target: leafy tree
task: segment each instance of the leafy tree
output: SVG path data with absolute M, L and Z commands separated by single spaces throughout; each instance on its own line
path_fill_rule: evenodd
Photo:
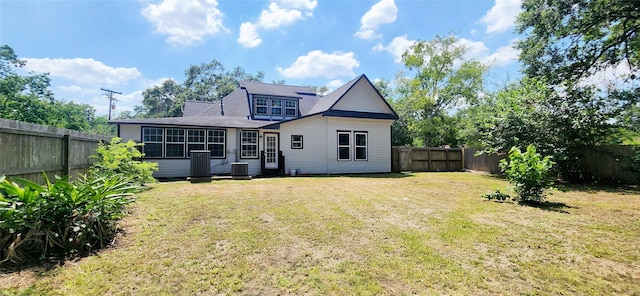
M 524 65 L 524 71 L 527 76 L 547 78 L 551 85 L 560 85 L 574 84 L 585 78 L 609 67 L 624 66 L 628 72 L 621 78 L 638 81 L 640 77 L 638 72 L 640 64 L 640 37 L 637 33 L 640 29 L 640 1 L 600 0 L 525 0 L 522 5 L 523 11 L 517 18 L 517 33 L 524 33 L 528 36 L 517 43 L 517 47 L 522 50 L 520 58 Z
M 392 131 L 392 145 L 394 146 L 411 145 L 413 141 L 413 138 L 409 130 L 407 122 L 404 116 L 400 116 L 401 113 L 397 112 L 401 107 L 397 102 L 396 97 L 397 91 L 393 88 L 391 80 L 381 79 L 377 79 L 373 81 L 374 86 L 378 91 L 399 115 L 399 119 L 393 122 L 391 127 Z
M 17 69 L 22 67 L 27 63 L 18 59 L 13 49 L 7 45 L 0 46 L 0 117 L 10 119 L 42 124 L 46 124 L 48 115 L 47 104 L 53 100 L 53 95 L 49 89 L 50 81 L 49 77 L 45 74 L 33 75 L 32 74 L 23 76 L 17 73 Z
M 142 106 L 137 106 L 136 112 L 141 117 L 174 117 L 182 115 L 182 107 L 184 104 L 187 94 L 187 89 L 173 80 L 169 79 L 163 82 L 160 86 L 154 86 L 142 92 L 143 97 Z M 131 114 L 127 113 L 128 117 Z
M 90 128 L 89 132 L 96 134 L 104 135 L 114 137 L 117 135 L 117 130 L 115 125 L 108 124 L 108 119 L 107 115 L 102 115 L 94 117 L 90 124 Z
M 216 101 L 230 93 L 237 88 L 240 81 L 262 81 L 264 78 L 264 73 L 260 71 L 255 74 L 250 74 L 240 67 L 236 67 L 229 71 L 218 61 L 214 60 L 208 63 L 203 63 L 199 65 L 192 65 L 185 71 L 186 79 L 183 84 L 179 84 L 173 80 L 166 80 L 159 86 L 154 86 L 144 91 L 142 105 L 135 107 L 135 114 L 127 113 L 125 117 L 143 117 L 147 118 L 164 117 L 176 117 L 182 115 L 182 109 L 186 100 L 211 101 Z M 120 118 L 126 118 L 121 114 Z M 278 83 L 285 81 L 276 81 Z
M 192 65 L 185 71 L 186 79 L 183 85 L 188 89 L 187 98 L 191 100 L 210 101 L 216 101 L 230 93 L 237 88 L 239 81 L 247 80 L 248 81 L 262 81 L 265 73 L 260 71 L 254 75 L 248 73 L 243 69 L 237 66 L 230 71 L 226 71 L 224 65 L 215 59 L 208 63 L 203 63 L 199 65 Z
M 456 143 L 448 142 L 453 138 L 439 134 L 439 129 L 446 128 L 445 124 L 450 124 L 452 120 L 448 113 L 461 103 L 474 102 L 483 87 L 483 76 L 489 68 L 478 61 L 465 58 L 466 48 L 453 36 L 445 37 L 437 36 L 429 41 L 418 41 L 403 54 L 402 60 L 406 68 L 413 73 L 413 78 L 405 78 L 395 79 L 398 85 L 399 99 L 398 104 L 403 106 L 400 109 L 407 122 L 409 130 L 426 146 L 435 146 Z
M 583 146 L 621 142 L 625 136 L 624 130 L 640 125 L 631 110 L 637 105 L 640 97 L 640 83 L 640 40 L 637 32 L 640 27 L 640 3 L 635 1 L 593 0 L 524 0 L 523 5 L 524 11 L 519 15 L 517 31 L 528 36 L 516 45 L 521 51 L 520 59 L 523 63 L 523 70 L 528 77 L 544 79 L 549 85 L 545 100 L 548 115 L 546 124 L 548 131 L 556 133 L 548 144 L 556 147 L 555 159 L 563 176 L 570 179 L 583 179 L 582 170 L 574 159 L 580 156 Z M 607 77 L 606 71 L 615 75 L 614 80 Z

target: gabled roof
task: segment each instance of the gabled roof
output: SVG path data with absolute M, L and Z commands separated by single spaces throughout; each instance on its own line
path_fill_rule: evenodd
M 255 128 L 272 126 L 285 121 L 251 120 L 250 95 L 260 95 L 282 97 L 297 98 L 300 118 L 321 114 L 328 116 L 381 119 L 397 119 L 398 116 L 365 75 L 363 74 L 325 96 L 321 97 L 316 95 L 314 88 L 308 87 L 274 84 L 246 81 L 240 82 L 238 88 L 218 102 L 192 101 L 186 101 L 182 117 L 137 119 L 121 119 L 111 120 L 110 123 L 123 124 L 185 125 L 190 126 L 223 127 Z M 356 110 L 333 110 L 332 108 L 338 104 L 353 87 L 363 79 L 365 80 L 391 112 L 379 113 L 363 112 Z M 297 119 L 288 119 L 292 121 Z

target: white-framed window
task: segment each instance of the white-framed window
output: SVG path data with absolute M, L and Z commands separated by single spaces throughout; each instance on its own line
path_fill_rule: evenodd
M 164 131 L 166 132 L 165 151 L 165 157 L 170 158 L 185 158 L 185 130 L 183 129 L 172 128 L 168 128 Z
M 205 130 L 187 130 L 187 157 L 190 157 L 190 152 L 193 150 L 205 150 Z
M 212 158 L 224 158 L 226 149 L 225 145 L 226 139 L 226 134 L 225 130 L 208 130 L 207 145 L 208 143 L 208 150 L 210 150 Z
M 255 113 L 257 115 L 268 115 L 268 99 L 263 97 L 257 97 L 255 101 L 256 102 L 255 104 L 256 108 Z
M 339 131 L 337 134 L 338 140 L 337 138 L 338 144 L 338 160 L 351 160 L 351 132 Z
M 241 158 L 258 158 L 258 131 L 241 131 Z
M 282 109 L 282 99 L 271 99 L 271 110 L 270 115 L 275 116 L 280 116 L 283 114 Z
M 161 158 L 163 155 L 163 145 L 164 131 L 162 128 L 142 127 L 142 139 L 144 144 L 142 148 L 142 152 L 144 153 L 146 158 Z
M 291 138 L 291 149 L 303 149 L 303 136 L 301 135 L 292 135 Z
M 355 149 L 354 158 L 356 160 L 367 160 L 368 151 L 367 144 L 368 141 L 367 136 L 368 134 L 365 132 L 354 132 L 354 145 Z
M 255 103 L 254 112 L 255 115 L 270 116 L 275 116 L 296 117 L 298 108 L 298 101 L 294 99 L 272 98 L 266 97 L 258 96 L 254 99 Z
M 297 114 L 297 101 L 295 100 L 285 100 L 285 116 L 290 117 L 295 117 Z

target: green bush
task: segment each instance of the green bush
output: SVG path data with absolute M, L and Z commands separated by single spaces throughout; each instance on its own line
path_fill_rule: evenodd
M 108 175 L 121 174 L 132 179 L 133 183 L 141 185 L 147 182 L 151 182 L 155 181 L 152 175 L 154 171 L 158 170 L 157 164 L 138 160 L 145 155 L 137 149 L 143 145 L 130 140 L 126 142 L 122 142 L 120 138 L 115 137 L 107 144 L 100 143 L 96 151 L 96 155 L 91 156 L 96 159 L 89 171 L 93 174 Z
M 507 200 L 507 199 L 511 199 L 511 197 L 510 195 L 506 193 L 499 190 L 499 189 L 494 192 L 485 194 L 482 194 L 481 197 L 486 199 L 489 200 L 493 200 L 503 202 Z
M 545 197 L 545 190 L 551 188 L 553 184 L 552 168 L 554 163 L 549 156 L 542 157 L 536 150 L 533 145 L 529 145 L 524 153 L 518 147 L 512 147 L 509 153 L 508 160 L 504 159 L 500 162 L 500 166 L 507 179 L 511 184 L 514 190 L 518 196 L 517 199 L 520 203 L 531 202 L 538 203 L 543 201 Z
M 0 175 L 0 264 L 20 264 L 30 261 L 54 258 L 59 259 L 75 255 L 83 255 L 105 246 L 115 237 L 117 229 L 116 223 L 125 213 L 124 206 L 134 201 L 133 193 L 139 186 L 132 185 L 129 178 L 119 174 L 109 176 L 103 177 L 95 175 L 81 178 L 74 182 L 69 182 L 68 176 L 63 178 L 56 177 L 54 184 L 46 179 L 46 185 L 42 186 L 31 181 L 17 178 L 12 182 Z

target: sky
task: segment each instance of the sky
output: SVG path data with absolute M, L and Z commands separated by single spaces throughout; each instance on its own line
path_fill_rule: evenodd
M 118 91 L 114 116 L 141 104 L 143 91 L 170 78 L 182 84 L 185 79 L 184 71 L 190 66 L 218 60 L 229 70 L 238 65 L 249 73 L 265 72 L 265 82 L 284 80 L 286 84 L 326 86 L 333 89 L 364 73 L 370 79 L 394 79 L 397 72 L 405 69 L 401 61 L 401 54 L 417 40 L 431 41 L 436 35 L 447 36 L 453 33 L 468 49 L 467 56 L 493 65 L 487 77 L 489 83 L 499 84 L 519 76 L 518 51 L 512 47 L 515 41 L 524 37 L 514 33 L 514 21 L 520 10 L 521 0 L 250 0 L 66 0 L 0 0 L 0 44 L 12 47 L 20 59 L 27 61 L 24 71 L 49 74 L 56 99 L 92 105 L 100 116 L 107 113 L 109 102 L 101 88 Z

